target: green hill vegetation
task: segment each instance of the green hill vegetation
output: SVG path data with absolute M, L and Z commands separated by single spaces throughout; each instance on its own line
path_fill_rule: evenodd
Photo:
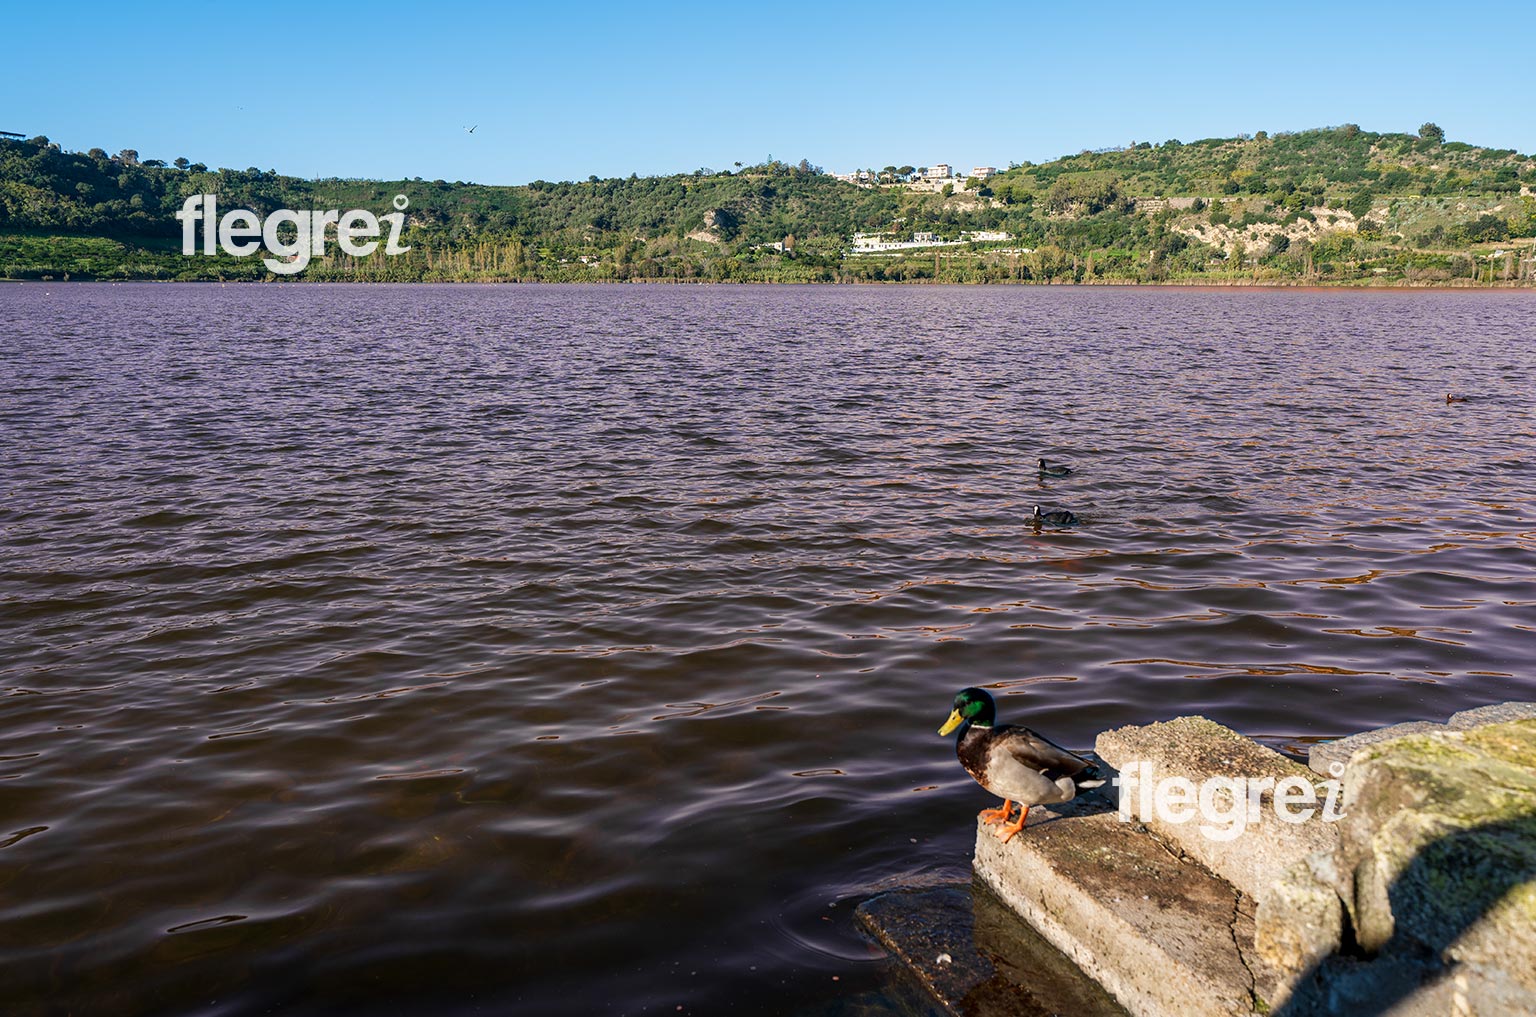
M 260 257 L 183 257 L 175 213 L 189 194 L 217 193 L 221 209 L 365 209 L 384 214 L 397 193 L 410 198 L 403 256 L 353 258 L 332 247 L 297 278 L 316 280 L 405 281 L 657 280 L 768 281 L 1143 282 L 1516 285 L 1536 283 L 1536 157 L 1448 141 L 1429 123 L 1416 134 L 1377 134 L 1352 125 L 1293 133 L 1130 146 L 1019 166 L 943 193 L 909 187 L 895 171 L 881 174 L 889 183 L 867 188 L 837 180 L 807 163 L 767 162 L 730 171 L 494 186 L 442 181 L 309 180 L 261 170 L 212 169 L 180 158 L 170 165 L 132 152 L 65 152 L 45 138 L 0 142 L 0 277 L 18 279 L 269 279 Z M 1006 232 L 1011 238 L 869 254 L 849 253 L 856 231 L 906 239 L 916 230 L 960 242 L 976 231 Z

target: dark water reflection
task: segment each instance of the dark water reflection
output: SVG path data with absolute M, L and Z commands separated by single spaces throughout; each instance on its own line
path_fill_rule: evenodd
M 1536 300 L 1531 295 L 913 289 L 21 286 L 0 287 L 0 636 L 0 992 L 7 1013 L 408 1014 L 883 1013 L 883 970 L 848 922 L 848 901 L 878 886 L 964 872 L 974 810 L 986 803 L 933 732 L 960 684 L 998 687 L 1004 712 L 1082 748 L 1103 728 L 1199 711 L 1280 746 L 1536 693 L 1529 667 L 1536 608 Z M 1073 508 L 1086 525 L 1035 534 L 1023 522 L 1035 503 Z M 1076 464 L 1075 476 L 1041 483 L 1032 469 L 1041 454 Z

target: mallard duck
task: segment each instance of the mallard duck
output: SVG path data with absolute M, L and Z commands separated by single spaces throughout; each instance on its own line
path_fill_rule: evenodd
M 1031 805 L 1072 801 L 1079 790 L 1101 786 L 1104 782 L 1095 764 L 1060 747 L 1031 730 L 1020 726 L 995 724 L 996 706 L 990 693 L 971 686 L 960 691 L 954 698 L 952 712 L 938 733 L 945 736 L 959 728 L 955 751 L 963 767 L 985 789 L 1004 800 L 1002 807 L 983 810 L 979 817 L 989 825 L 998 825 L 994 834 L 1005 843 L 1023 830 Z M 1008 819 L 1014 802 L 1021 808 L 1018 820 L 1010 825 Z
M 1033 510 L 1032 521 L 1037 526 L 1044 524 L 1055 526 L 1062 526 L 1073 525 L 1079 522 L 1078 517 L 1069 510 L 1059 509 L 1043 512 L 1040 506 L 1036 505 Z
M 1068 475 L 1073 472 L 1072 468 L 1063 464 L 1048 464 L 1046 460 L 1040 458 L 1038 469 L 1040 476 L 1047 477 L 1060 477 Z
M 1446 403 L 1464 402 L 1468 401 L 1468 397 L 1463 395 L 1455 395 L 1447 392 L 1446 397 Z

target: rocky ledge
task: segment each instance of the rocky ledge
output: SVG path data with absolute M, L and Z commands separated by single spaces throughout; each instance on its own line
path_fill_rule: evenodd
M 1316 746 L 1309 768 L 1199 716 L 1104 732 L 1095 749 L 1117 778 L 1097 793 L 1056 809 L 1034 808 L 1027 829 L 1005 845 L 979 822 L 974 863 L 977 886 L 947 890 L 949 910 L 988 916 L 949 924 L 937 935 L 897 893 L 866 901 L 860 919 L 915 971 L 946 1012 L 967 1017 L 1006 1012 L 1162 1015 L 1438 1015 L 1536 1013 L 1536 704 L 1504 704 L 1458 714 L 1445 724 L 1399 725 Z M 1049 973 L 1009 982 L 998 974 L 1024 970 Z M 967 930 L 985 926 L 986 941 Z

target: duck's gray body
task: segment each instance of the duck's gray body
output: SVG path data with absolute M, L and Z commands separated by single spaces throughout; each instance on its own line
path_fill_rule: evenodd
M 957 756 L 969 774 L 984 788 L 1000 798 L 1026 805 L 1069 802 L 1075 797 L 1080 787 L 1096 787 L 1103 783 L 1092 763 L 1058 746 L 1027 728 L 1011 725 L 985 726 L 970 724 L 956 741 Z

